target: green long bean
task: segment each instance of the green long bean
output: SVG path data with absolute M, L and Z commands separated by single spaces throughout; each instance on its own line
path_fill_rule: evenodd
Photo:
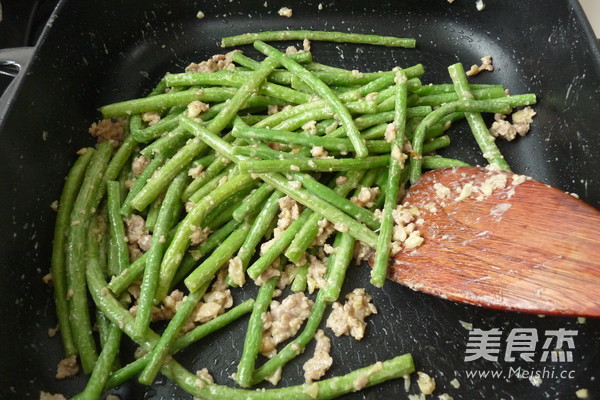
M 254 46 L 260 51 L 267 55 L 276 59 L 279 63 L 302 79 L 307 84 L 321 97 L 329 102 L 346 128 L 346 133 L 353 145 L 357 157 L 362 158 L 368 155 L 365 143 L 356 127 L 350 114 L 341 102 L 328 86 L 300 65 L 291 59 L 285 57 L 281 52 L 261 41 L 255 41 Z
M 84 372 L 90 373 L 97 358 L 97 351 L 93 336 L 87 300 L 85 273 L 86 265 L 86 234 L 90 220 L 97 205 L 96 201 L 97 193 L 100 189 L 102 179 L 112 153 L 112 146 L 107 142 L 102 142 L 94 153 L 87 169 L 78 195 L 74 203 L 70 218 L 70 228 L 68 234 L 66 246 L 66 253 L 67 293 L 71 295 L 68 299 L 69 307 L 69 320 Z
M 490 133 L 480 113 L 474 112 L 465 112 L 465 116 L 470 126 L 474 136 L 484 156 L 490 163 L 495 164 L 503 170 L 510 171 L 510 167 L 502 155 L 495 143 L 494 138 Z M 457 63 L 448 67 L 449 72 L 459 99 L 462 100 L 472 100 L 474 97 L 470 90 L 467 82 L 467 78 L 461 63 Z
M 185 172 L 178 175 L 168 189 L 160 209 L 156 225 L 154 229 L 150 248 L 147 253 L 146 267 L 144 271 L 142 282 L 140 288 L 140 292 L 134 328 L 133 329 L 134 335 L 140 338 L 144 337 L 152 316 L 152 309 L 157 288 L 161 261 L 167 246 L 167 239 L 168 233 L 174 225 L 178 210 L 181 207 L 180 198 L 187 179 Z
M 221 47 L 228 47 L 254 43 L 257 41 L 271 41 L 300 40 L 307 39 L 317 41 L 325 41 L 347 43 L 355 43 L 397 47 L 401 47 L 414 48 L 416 43 L 414 39 L 401 38 L 388 36 L 358 34 L 354 33 L 302 30 L 287 30 L 283 31 L 265 31 L 257 33 L 250 33 L 234 36 L 226 37 L 221 40 Z
M 62 341 L 65 355 L 69 356 L 77 353 L 77 347 L 74 341 L 70 323 L 69 322 L 69 307 L 67 297 L 67 279 L 65 261 L 66 257 L 65 248 L 68 236 L 70 216 L 71 210 L 74 204 L 83 181 L 86 171 L 96 149 L 90 148 L 86 148 L 84 152 L 77 160 L 69 172 L 59 201 L 59 206 L 56 218 L 51 259 L 51 274 L 53 283 L 55 307 Z
M 263 319 L 263 314 L 267 311 L 273 297 L 273 293 L 277 286 L 279 276 L 273 276 L 265 283 L 263 283 L 258 292 L 253 310 L 250 317 L 246 333 L 242 355 L 239 362 L 237 372 L 237 383 L 243 387 L 247 387 L 252 386 L 255 363 L 257 357 L 260 350 L 262 337 L 264 330 Z

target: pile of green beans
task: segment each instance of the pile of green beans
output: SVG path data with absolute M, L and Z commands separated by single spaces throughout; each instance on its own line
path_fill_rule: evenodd
M 160 372 L 194 396 L 210 399 L 332 398 L 355 390 L 354 381 L 366 378 L 366 387 L 415 371 L 410 353 L 317 383 L 260 391 L 232 388 L 204 381 L 175 362 L 176 353 L 249 313 L 247 333 L 235 383 L 246 389 L 262 382 L 304 350 L 321 324 L 326 308 L 338 299 L 358 241 L 376 250 L 371 282 L 381 288 L 387 276 L 393 226 L 392 210 L 397 206 L 400 186 L 418 179 L 423 170 L 468 164 L 434 154 L 451 143 L 450 123 L 466 118 L 477 142 L 490 163 L 509 169 L 481 118 L 483 112 L 508 114 L 513 107 L 535 104 L 535 95 L 506 96 L 501 85 L 469 85 L 460 63 L 449 67 L 452 84 L 422 85 L 420 80 L 425 72 L 421 65 L 368 74 L 315 63 L 310 52 L 287 55 L 262 41 L 308 39 L 415 48 L 413 39 L 329 32 L 285 31 L 242 35 L 223 39 L 223 47 L 252 43 L 265 57 L 261 62 L 233 52 L 234 67 L 218 71 L 168 74 L 148 96 L 100 107 L 103 118 L 124 118 L 127 122 L 122 144 L 116 149 L 107 141 L 83 150 L 66 179 L 56 223 L 51 268 L 56 307 L 65 356 L 77 355 L 89 382 L 75 399 L 94 399 L 131 378 L 150 386 Z M 300 292 L 307 290 L 308 255 L 318 253 L 317 234 L 324 219 L 335 226 L 324 286 L 317 291 L 311 313 L 301 333 L 261 366 L 258 357 L 263 329 L 262 314 L 267 311 L 277 287 L 278 276 L 264 280 L 255 299 L 247 300 L 211 320 L 182 335 L 183 326 L 216 277 L 235 256 L 246 277 L 256 281 L 270 267 L 294 263 L 297 267 L 290 290 Z M 148 250 L 131 262 L 126 237 L 126 221 L 134 216 L 144 218 L 152 236 Z M 187 293 L 184 301 L 160 335 L 156 334 L 151 312 L 176 287 Z M 284 195 L 301 205 L 299 216 L 259 255 L 256 250 L 264 240 L 271 240 Z M 119 349 L 127 336 L 147 353 L 129 364 L 119 358 Z M 350 198 L 373 186 L 381 190 L 370 209 L 358 205 Z M 131 285 L 140 284 L 136 316 L 129 313 L 126 291 Z M 102 346 L 97 348 L 88 295 L 94 301 Z M 208 238 L 193 247 L 190 236 L 196 229 L 208 229 Z M 205 102 L 209 108 L 198 115 L 189 115 L 190 102 Z M 131 164 L 143 157 L 147 162 L 144 171 L 134 177 Z M 152 111 L 162 116 L 158 123 L 148 125 L 141 116 Z M 243 284 L 228 275 L 226 282 L 233 288 Z

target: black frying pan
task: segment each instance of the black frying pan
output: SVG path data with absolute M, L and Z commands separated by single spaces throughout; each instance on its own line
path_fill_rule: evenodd
M 486 11 L 477 12 L 474 0 L 458 0 L 452 5 L 443 0 L 382 2 L 324 2 L 320 11 L 317 2 L 292 0 L 277 5 L 273 0 L 202 2 L 187 0 L 167 3 L 136 0 L 89 2 L 62 1 L 41 39 L 33 59 L 10 106 L 0 132 L 1 241 L 0 288 L 0 399 L 37 398 L 40 390 L 73 394 L 83 387 L 84 378 L 57 381 L 53 378 L 61 353 L 59 338 L 48 338 L 47 330 L 56 325 L 51 290 L 41 280 L 48 271 L 54 216 L 49 203 L 58 198 L 63 181 L 77 149 L 92 142 L 85 130 L 98 117 L 97 106 L 145 94 L 166 71 L 181 71 L 189 62 L 202 60 L 219 51 L 217 43 L 221 36 L 266 29 L 300 28 L 337 30 L 416 37 L 419 48 L 410 50 L 318 43 L 313 44 L 315 58 L 330 64 L 372 71 L 422 62 L 427 70 L 424 82 L 449 82 L 446 66 L 460 60 L 468 67 L 485 55 L 493 55 L 497 70 L 473 79 L 483 83 L 505 83 L 514 93 L 535 92 L 540 98 L 532 134 L 501 148 L 515 170 L 579 195 L 596 207 L 600 206 L 600 138 L 600 51 L 577 1 L 486 1 Z M 344 337 L 333 341 L 334 366 L 327 377 L 410 351 L 420 369 L 436 377 L 438 395 L 447 391 L 456 399 L 573 399 L 578 388 L 588 388 L 592 398 L 600 397 L 600 322 L 594 319 L 579 325 L 575 318 L 552 318 L 494 311 L 449 302 L 414 292 L 389 281 L 381 291 L 368 286 L 367 268 L 356 268 L 343 291 L 366 285 L 381 313 L 370 318 L 366 337 L 361 343 Z M 237 369 L 245 320 L 241 320 L 231 328 L 199 343 L 178 360 L 190 368 L 207 367 L 219 383 L 232 385 L 228 376 Z M 464 361 L 469 333 L 458 320 L 471 322 L 475 328 L 503 330 L 499 361 Z M 533 328 L 540 335 L 533 361 L 504 361 L 507 334 L 514 328 Z M 540 361 L 546 330 L 577 330 L 571 362 Z M 118 390 L 123 399 L 164 399 L 188 397 L 163 378 L 149 389 L 133 383 Z M 454 145 L 444 153 L 475 163 L 483 163 L 465 125 L 453 135 Z M 403 380 L 387 383 L 346 398 L 406 398 Z M 310 345 L 305 354 L 285 369 L 282 385 L 302 383 L 302 363 L 312 352 Z M 518 369 L 544 373 L 540 388 L 514 374 Z M 467 377 L 469 371 L 502 371 L 503 377 Z M 283 4 L 294 9 L 290 20 L 276 15 Z M 449 383 L 455 376 L 462 384 L 455 390 Z M 199 9 L 207 15 L 202 21 L 195 18 Z M 410 393 L 419 392 L 413 379 Z

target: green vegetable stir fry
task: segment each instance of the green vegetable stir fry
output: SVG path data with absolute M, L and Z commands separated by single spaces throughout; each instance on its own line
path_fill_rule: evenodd
M 223 47 L 251 44 L 265 56 L 260 62 L 235 51 L 192 66 L 184 73 L 168 74 L 147 97 L 106 105 L 100 109 L 104 119 L 92 131 L 102 137 L 102 130 L 121 129 L 123 134 L 82 150 L 66 180 L 57 216 L 52 262 L 56 307 L 66 358 L 76 356 L 90 381 L 74 399 L 98 399 L 103 393 L 133 378 L 150 386 L 160 372 L 195 397 L 210 399 L 309 399 L 330 398 L 413 373 L 414 365 L 409 353 L 340 376 L 292 387 L 256 390 L 252 386 L 272 379 L 314 339 L 327 308 L 338 299 L 347 270 L 358 250 L 372 249 L 361 257 L 373 261 L 371 283 L 380 288 L 384 283 L 393 251 L 395 211 L 405 183 L 417 181 L 423 170 L 468 165 L 462 161 L 433 154 L 451 143 L 447 131 L 455 121 L 466 118 L 485 158 L 502 169 L 509 169 L 480 113 L 509 114 L 513 108 L 536 103 L 534 94 L 508 96 L 500 85 L 470 85 L 461 63 L 448 67 L 452 84 L 421 85 L 422 64 L 373 73 L 346 70 L 316 62 L 309 51 L 281 52 L 264 41 L 307 39 L 414 48 L 414 39 L 315 31 L 284 31 L 247 34 L 222 39 Z M 205 370 L 192 374 L 176 361 L 178 352 L 249 313 L 243 350 L 234 379 L 240 389 L 215 384 Z M 265 315 L 285 284 L 296 294 L 316 291 L 301 331 L 262 362 Z M 220 310 L 197 320 L 198 310 L 216 290 L 259 284 L 258 296 L 235 305 L 222 300 Z M 140 347 L 139 358 L 125 365 L 118 361 L 120 346 L 127 336 Z M 311 260 L 322 259 L 325 270 L 317 285 L 311 275 Z M 101 347 L 96 342 L 93 325 L 98 327 Z M 174 307 L 174 290 L 180 294 Z

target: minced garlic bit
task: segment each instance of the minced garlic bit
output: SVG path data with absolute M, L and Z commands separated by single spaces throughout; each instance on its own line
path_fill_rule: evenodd
M 333 309 L 325 325 L 332 330 L 336 336 L 347 335 L 352 335 L 355 339 L 360 340 L 364 337 L 366 326 L 365 318 L 372 314 L 376 314 L 378 309 L 371 303 L 372 297 L 366 293 L 365 288 L 358 288 L 346 295 L 346 301 L 343 305 L 337 302 L 332 305 Z
M 313 146 L 310 151 L 312 156 L 316 158 L 324 158 L 328 157 L 329 154 L 328 153 L 322 146 Z
M 208 371 L 206 367 L 202 369 L 196 371 L 196 377 L 198 378 L 196 382 L 196 386 L 200 389 L 204 389 L 207 384 L 214 384 L 214 380 L 212 376 Z
M 97 138 L 98 142 L 108 141 L 114 144 L 119 144 L 123 139 L 124 130 L 125 124 L 125 119 L 121 118 L 115 118 L 111 119 L 104 119 L 94 123 L 90 126 L 89 131 L 90 135 Z
M 49 273 L 45 274 L 42 278 L 43 282 L 46 284 L 50 284 L 52 280 L 52 275 L 50 271 Z
M 229 286 L 225 281 L 225 269 L 217 276 L 217 280 L 213 284 L 210 291 L 205 294 L 201 302 L 196 307 L 191 317 L 191 321 L 198 323 L 205 323 L 215 318 L 233 305 L 233 298 Z M 191 326 L 189 330 L 193 329 L 195 326 Z
M 495 137 L 499 137 L 510 141 L 516 138 L 517 134 L 520 136 L 524 136 L 529 132 L 531 124 L 536 113 L 531 107 L 528 106 L 512 114 L 512 123 L 506 120 L 506 116 L 502 114 L 495 114 L 494 118 L 495 120 L 490 129 L 490 133 Z
M 127 225 L 126 237 L 129 244 L 130 258 L 133 261 L 141 256 L 141 250 L 146 251 L 149 249 L 152 237 L 149 233 L 148 229 L 146 229 L 144 218 L 136 214 L 132 214 L 131 217 L 125 219 L 126 227 Z
M 67 399 L 64 395 L 60 394 L 52 394 L 47 392 L 41 391 L 40 393 L 39 400 L 67 400 Z
M 323 260 L 313 255 L 309 255 L 309 265 L 307 273 L 307 285 L 309 294 L 312 294 L 316 289 L 320 289 L 326 287 L 326 280 L 324 277 L 327 271 L 326 262 Z
M 484 0 L 477 0 L 476 3 L 476 9 L 479 11 L 481 11 L 485 9 L 485 5 L 483 1 Z
M 150 160 L 146 157 L 142 155 L 133 159 L 132 166 L 132 171 L 135 176 L 137 176 L 141 175 L 150 162 Z
M 303 50 L 306 52 L 310 52 L 311 50 L 311 44 L 310 40 L 309 40 L 305 38 L 303 41 Z
M 482 63 L 483 64 L 479 66 L 475 65 L 472 65 L 469 71 L 465 72 L 467 76 L 474 76 L 478 74 L 483 71 L 493 71 L 494 69 L 491 56 L 485 56 L 481 58 Z
M 219 54 L 215 55 L 210 59 L 202 62 L 198 64 L 197 63 L 193 63 L 186 67 L 185 70 L 187 72 L 216 72 L 222 70 L 231 70 L 235 69 L 235 64 L 233 63 L 232 56 L 233 52 L 238 51 L 237 50 L 224 54 Z
M 59 202 L 58 200 L 54 200 L 51 204 L 50 207 L 53 211 L 57 212 L 59 209 Z
M 302 131 L 308 131 L 306 132 L 313 136 L 317 135 L 318 131 L 317 130 L 316 120 L 311 120 L 311 121 L 304 123 L 301 127 Z
M 72 355 L 60 361 L 57 367 L 56 379 L 63 379 L 71 377 L 76 375 L 79 371 L 79 367 L 77 363 L 77 359 L 76 355 Z
M 193 179 L 197 178 L 201 175 L 204 170 L 204 166 L 201 164 L 197 166 L 189 169 L 188 172 L 188 176 L 192 177 Z
M 454 400 L 454 397 L 453 397 L 447 393 L 444 393 L 440 395 L 439 394 L 438 399 L 441 400 Z
M 580 389 L 575 392 L 576 397 L 580 399 L 587 399 L 589 398 L 589 394 L 588 389 L 582 388 L 584 389 Z
M 203 113 L 209 110 L 209 104 L 196 100 L 188 104 L 187 109 L 187 116 L 190 118 L 194 118 Z
M 310 383 L 320 379 L 327 371 L 331 367 L 333 360 L 330 354 L 331 346 L 331 342 L 322 329 L 319 329 L 315 335 L 316 345 L 313 357 L 306 362 L 303 366 L 305 382 Z
M 56 336 L 56 335 L 60 330 L 60 326 L 57 324 L 55 328 L 49 328 L 48 331 L 48 336 L 52 338 L 52 337 Z
M 281 16 L 289 18 L 292 17 L 292 13 L 293 13 L 292 9 L 287 7 L 283 7 L 279 9 L 278 14 Z
M 269 310 L 262 315 L 264 330 L 261 345 L 260 353 L 269 357 L 276 355 L 276 346 L 296 334 L 303 323 L 309 316 L 314 303 L 302 292 L 289 295 L 281 302 L 274 300 L 271 302 Z
M 361 207 L 365 207 L 369 208 L 374 206 L 376 200 L 380 193 L 380 187 L 366 187 L 362 186 L 357 196 L 351 197 L 350 201 L 357 205 Z
M 159 122 L 160 122 L 161 118 L 161 116 L 158 112 L 152 111 L 148 111 L 150 112 L 146 112 L 142 113 L 142 121 L 147 123 L 150 126 L 154 125 Z
M 392 123 L 387 124 L 386 129 L 384 133 L 384 138 L 386 142 L 391 143 L 395 141 L 397 136 L 397 129 L 396 124 L 392 122 Z
M 471 323 L 460 320 L 459 321 L 459 322 L 463 328 L 470 331 L 471 330 L 473 330 L 473 324 Z
M 538 387 L 543 383 L 543 379 L 538 375 L 532 375 L 528 377 L 530 382 L 533 386 Z
M 422 219 L 419 219 L 420 211 L 417 207 L 406 204 L 403 205 L 398 205 L 392 212 L 392 216 L 394 220 L 394 225 L 392 235 L 392 244 L 390 253 L 393 257 L 400 252 L 402 248 L 409 249 L 413 249 L 421 245 L 424 240 L 421 236 L 420 232 L 417 228 L 418 224 L 422 223 Z
M 203 19 L 205 17 L 205 13 L 202 11 L 198 11 L 196 15 L 196 18 L 199 19 Z
M 210 236 L 211 232 L 211 231 L 208 227 L 202 228 L 201 228 L 197 226 L 193 226 L 193 231 L 190 235 L 190 241 L 192 246 L 196 246 L 202 243 Z
M 237 256 L 229 260 L 228 269 L 229 276 L 234 284 L 240 287 L 244 285 L 246 281 L 245 276 L 245 272 L 243 268 L 242 260 Z
M 460 388 L 460 383 L 457 378 L 454 378 L 454 379 L 450 381 L 450 385 L 454 388 L 456 389 Z
M 281 379 L 282 371 L 282 367 L 278 367 L 273 373 L 267 377 L 264 379 L 274 385 L 277 385 Z
M 417 371 L 418 377 L 417 383 L 418 385 L 420 390 L 422 394 L 428 395 L 432 394 L 436 387 L 435 380 L 435 379 L 431 377 L 427 374 L 423 372 L 419 371 L 418 373 Z

